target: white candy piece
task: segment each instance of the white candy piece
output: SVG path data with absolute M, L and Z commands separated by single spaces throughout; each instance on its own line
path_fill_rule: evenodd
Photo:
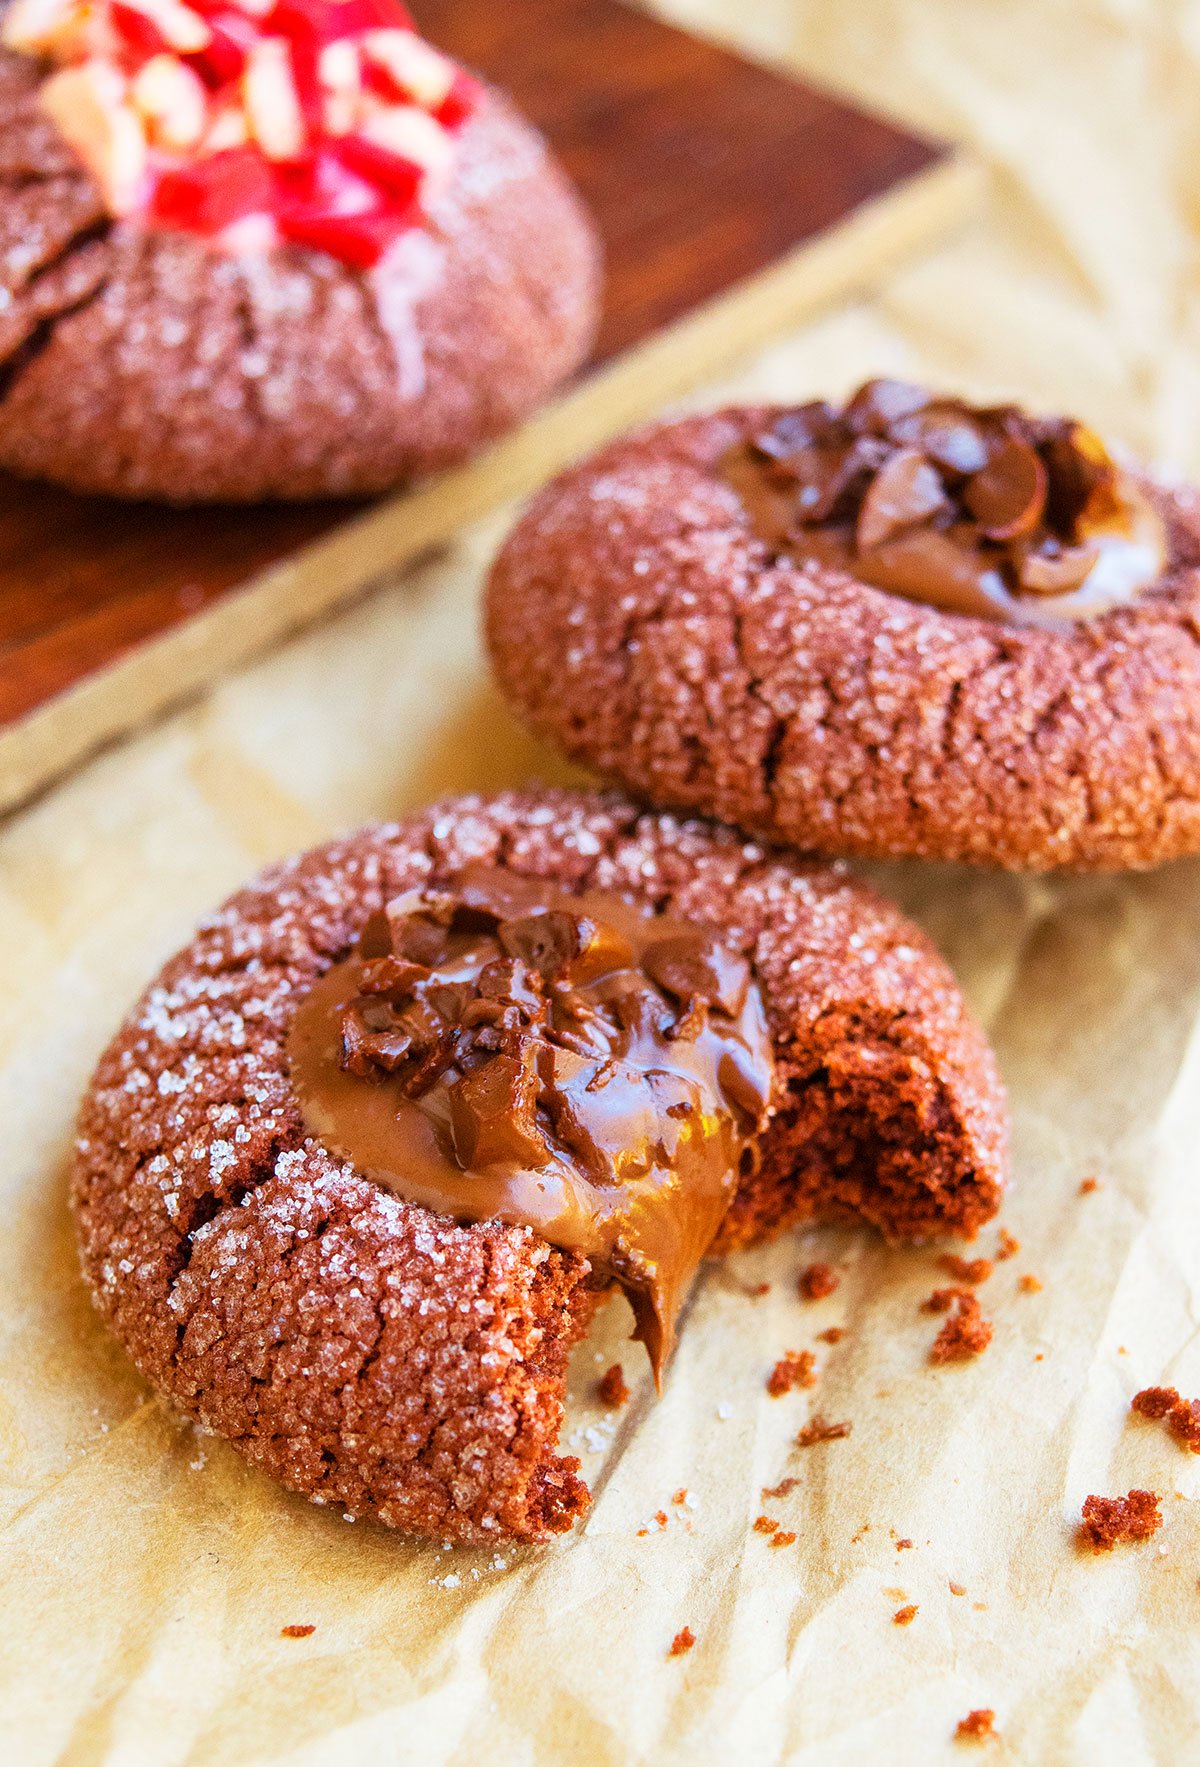
M 39 102 L 101 187 L 109 211 L 116 216 L 127 215 L 137 207 L 142 196 L 147 166 L 147 144 L 141 120 L 129 101 L 125 78 L 113 64 L 97 60 L 76 68 L 66 68 L 50 76 L 39 92 Z
M 265 38 L 251 49 L 242 78 L 243 99 L 250 136 L 255 140 L 269 159 L 283 161 L 296 158 L 304 148 L 306 135 L 303 115 L 294 82 L 287 42 L 279 38 Z
M 135 107 L 143 119 L 152 142 L 169 150 L 184 151 L 198 145 L 204 136 L 208 121 L 207 91 L 198 76 L 174 56 L 161 54 L 146 62 L 132 80 L 130 94 Z
M 362 40 L 365 54 L 419 104 L 435 109 L 448 97 L 455 78 L 454 64 L 433 47 L 409 31 L 398 29 L 380 29 L 367 32 Z
M 210 155 L 244 146 L 248 139 L 248 131 L 244 112 L 239 108 L 228 106 L 218 110 L 204 139 L 201 150 L 203 155 Z
M 318 62 L 318 77 L 324 91 L 323 116 L 324 125 L 331 135 L 345 135 L 353 130 L 360 114 L 362 93 L 362 67 L 357 45 L 348 39 L 341 39 L 322 47 Z
M 453 169 L 454 147 L 452 137 L 435 119 L 423 111 L 411 106 L 388 106 L 372 112 L 363 120 L 360 130 L 362 135 L 376 145 L 420 167 L 436 185 L 445 180 Z

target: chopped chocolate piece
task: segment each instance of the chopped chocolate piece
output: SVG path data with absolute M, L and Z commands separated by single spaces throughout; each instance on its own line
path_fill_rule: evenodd
M 1020 1243 L 1007 1229 L 1001 1228 L 999 1231 L 998 1244 L 995 1256 L 999 1260 L 1007 1260 L 1018 1254 L 1021 1248 Z
M 887 460 L 874 477 L 860 507 L 855 530 L 855 544 L 860 552 L 870 551 L 910 527 L 919 525 L 948 505 L 942 481 L 935 467 L 915 448 L 901 448 Z
M 1034 1293 L 1041 1292 L 1044 1286 L 1037 1276 L 1030 1273 L 1025 1273 L 1018 1278 L 1018 1289 L 1024 1293 Z
M 895 424 L 926 408 L 930 402 L 930 394 L 922 387 L 895 379 L 875 378 L 861 386 L 846 406 L 845 423 L 854 435 L 868 433 L 886 438 Z M 837 413 L 830 413 L 835 421 Z
M 753 1525 L 754 1531 L 763 1534 L 773 1534 L 779 1529 L 780 1525 L 778 1521 L 761 1513 L 756 1519 Z
M 914 1544 L 912 1540 L 908 1538 L 900 1538 L 895 1543 L 896 1552 L 912 1549 Z
M 973 1742 L 994 1740 L 999 1736 L 994 1727 L 995 1713 L 991 1708 L 982 1708 L 973 1710 L 956 1725 L 955 1740 Z
M 449 1086 L 451 1130 L 455 1155 L 463 1169 L 486 1168 L 508 1162 L 535 1169 L 547 1165 L 551 1154 L 537 1124 L 538 1080 L 530 1064 L 508 1054 L 499 1053 Z
M 919 1610 L 917 1604 L 908 1604 L 898 1609 L 893 1615 L 893 1623 L 897 1625 L 906 1626 L 914 1620 Z
M 1160 578 L 1167 564 L 1165 527 L 1140 490 L 1115 465 L 1097 438 L 1078 423 L 1032 418 L 1015 407 L 975 408 L 896 381 L 868 381 L 840 412 L 824 406 L 783 413 L 724 459 L 723 474 L 742 499 L 757 532 L 771 547 L 845 571 L 865 583 L 949 611 L 1016 622 L 1060 625 L 1119 606 Z
M 672 1641 L 668 1654 L 671 1657 L 676 1657 L 687 1653 L 695 1646 L 696 1639 L 690 1628 L 686 1626 L 677 1633 Z
M 805 1300 L 816 1301 L 828 1297 L 839 1287 L 840 1277 L 837 1271 L 826 1262 L 814 1262 L 801 1272 L 798 1285 L 800 1294 Z
M 1006 542 L 1029 534 L 1039 526 L 1046 508 L 1048 481 L 1046 469 L 1035 448 L 1020 437 L 1006 437 L 991 451 L 984 467 L 970 479 L 962 500 L 979 525 L 984 537 L 995 542 Z
M 1100 1182 L 1098 1178 L 1091 1176 L 1083 1179 L 1079 1186 L 1079 1192 L 1080 1196 L 1092 1194 L 1100 1188 Z
M 643 964 L 646 974 L 669 994 L 684 1002 L 701 998 L 715 1005 L 729 1017 L 736 1018 L 742 1011 L 751 978 L 750 967 L 745 959 L 716 945 L 702 934 L 697 933 L 656 940 L 645 949 Z
M 281 1627 L 281 1636 L 290 1639 L 301 1639 L 314 1635 L 316 1628 L 314 1624 L 291 1624 Z
M 378 1182 L 444 1216 L 528 1225 L 550 1242 L 588 1255 L 599 1277 L 625 1287 L 658 1379 L 670 1348 L 678 1308 L 724 1217 L 767 1109 L 774 1055 L 760 996 L 745 958 L 725 951 L 704 929 L 651 913 L 621 898 L 539 887 L 497 868 L 472 867 L 454 890 L 409 891 L 368 921 L 366 945 L 322 976 L 296 1014 L 289 1045 L 293 1082 L 311 1132 Z
M 846 1335 L 844 1327 L 832 1326 L 818 1334 L 820 1340 L 831 1345 L 837 1345 Z
M 1157 1494 L 1134 1488 L 1125 1497 L 1107 1498 L 1091 1494 L 1083 1501 L 1080 1540 L 1096 1551 L 1110 1551 L 1118 1542 L 1139 1542 L 1150 1538 L 1159 1528 L 1162 1522 Z
M 609 1409 L 620 1409 L 629 1401 L 630 1391 L 620 1364 L 612 1364 L 597 1384 L 598 1397 Z
M 787 1531 L 781 1530 L 774 1533 L 769 1541 L 770 1547 L 774 1549 L 785 1548 L 795 1543 L 798 1536 L 794 1531 Z
M 806 1448 L 824 1442 L 847 1437 L 851 1434 L 852 1424 L 848 1421 L 829 1423 L 819 1417 L 813 1417 L 798 1433 L 795 1439 L 797 1447 Z
M 814 1355 L 809 1351 L 788 1352 L 776 1364 L 767 1380 L 767 1391 L 773 1397 L 780 1397 L 797 1387 L 810 1388 L 816 1384 L 817 1378 Z

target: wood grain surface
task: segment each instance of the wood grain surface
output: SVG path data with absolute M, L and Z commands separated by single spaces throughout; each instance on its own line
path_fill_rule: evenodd
M 424 0 L 417 10 L 429 37 L 506 89 L 549 137 L 599 221 L 607 254 L 607 299 L 593 373 L 868 209 L 937 173 L 948 153 L 814 89 L 664 24 L 618 0 L 524 0 L 517 6 L 486 0 Z M 159 656 L 146 693 L 112 689 L 86 696 L 113 669 L 226 601 L 273 567 L 276 575 L 317 538 L 331 538 L 364 507 L 332 504 L 182 512 L 81 497 L 0 477 L 0 806 L 12 802 L 82 752 L 170 700 L 171 674 Z M 281 592 L 253 630 L 259 644 L 320 608 L 314 593 L 293 617 Z M 238 648 L 227 642 L 204 660 L 193 645 L 181 691 L 226 667 Z M 903 237 L 939 230 L 939 205 L 930 202 L 927 220 L 913 219 Z M 382 550 L 383 524 L 361 580 L 396 561 Z M 20 727 L 44 711 L 34 746 Z M 76 724 L 60 702 L 65 694 L 82 707 Z M 846 262 L 840 281 L 870 266 Z M 695 378 L 712 370 L 707 359 L 695 362 Z

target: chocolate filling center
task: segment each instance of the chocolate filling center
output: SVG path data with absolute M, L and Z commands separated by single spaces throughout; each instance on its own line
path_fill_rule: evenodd
M 321 977 L 299 1008 L 288 1041 L 292 1080 L 307 1126 L 333 1152 L 403 1198 L 457 1219 L 527 1225 L 552 1244 L 587 1255 L 601 1279 L 618 1281 L 629 1298 L 658 1379 L 671 1350 L 679 1308 L 730 1203 L 744 1161 L 753 1162 L 771 1088 L 774 1061 L 761 998 L 746 960 L 726 950 L 703 928 L 643 911 L 618 895 L 573 894 L 493 868 L 474 867 L 445 891 L 417 890 L 392 901 L 369 921 L 356 951 Z
M 1162 577 L 1169 556 L 1163 523 L 1135 483 L 1116 466 L 1095 434 L 1070 419 L 1036 419 L 1014 407 L 976 408 L 899 381 L 867 382 L 842 409 L 819 401 L 782 413 L 765 429 L 725 457 L 721 472 L 742 498 L 759 537 L 781 552 L 829 565 L 894 594 L 953 612 L 1054 627 L 1101 614 L 1127 602 Z

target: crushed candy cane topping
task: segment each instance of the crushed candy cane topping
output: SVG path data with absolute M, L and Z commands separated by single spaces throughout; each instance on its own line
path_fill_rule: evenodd
M 0 25 L 2 46 L 53 64 L 39 92 L 42 106 L 97 182 L 112 216 L 198 235 L 224 250 L 267 249 L 288 241 L 361 268 L 373 266 L 401 234 L 422 223 L 429 204 L 453 173 L 456 135 L 480 103 L 480 83 L 420 37 L 404 7 L 393 0 L 16 0 Z

